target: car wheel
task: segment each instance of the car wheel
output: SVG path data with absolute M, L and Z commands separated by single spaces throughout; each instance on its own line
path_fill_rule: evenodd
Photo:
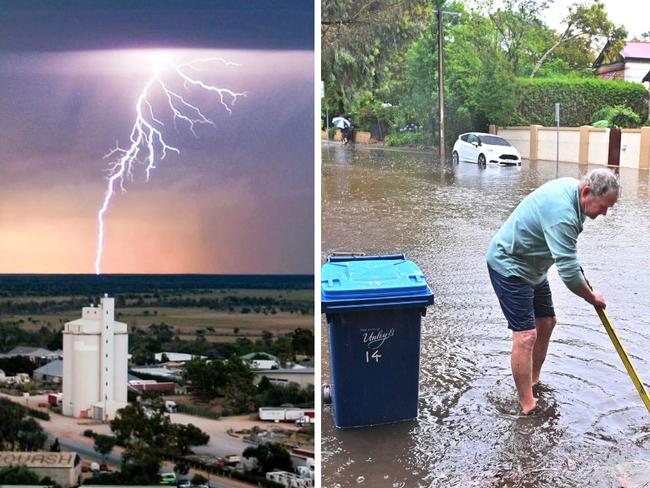
M 483 154 L 479 154 L 477 163 L 479 167 L 485 167 L 486 165 L 486 159 L 484 155 Z
M 459 162 L 459 156 L 457 152 L 458 151 L 453 151 L 452 158 L 453 164 L 458 164 Z

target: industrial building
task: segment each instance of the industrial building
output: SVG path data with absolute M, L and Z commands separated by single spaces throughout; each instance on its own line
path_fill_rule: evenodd
M 69 416 L 93 418 L 106 421 L 114 418 L 116 411 L 127 405 L 128 338 L 127 325 L 114 320 L 114 299 L 105 295 L 98 306 L 83 307 L 81 318 L 65 324 L 63 335 L 63 396 L 62 413 Z
M 292 368 L 286 368 L 263 370 L 254 370 L 254 383 L 258 384 L 263 377 L 267 377 L 272 384 L 285 386 L 292 382 L 297 384 L 302 388 L 306 388 L 309 384 L 314 385 L 314 368 L 312 367 L 295 366 Z
M 80 457 L 74 452 L 17 452 L 13 451 L 9 452 L 0 452 L 0 469 L 14 465 L 18 465 L 23 466 L 34 472 L 39 478 L 48 477 L 63 487 L 78 486 L 81 472 Z

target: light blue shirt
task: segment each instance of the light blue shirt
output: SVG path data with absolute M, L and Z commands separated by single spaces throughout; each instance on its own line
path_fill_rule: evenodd
M 495 235 L 488 246 L 487 261 L 491 268 L 504 276 L 516 276 L 534 285 L 541 283 L 546 277 L 548 269 L 555 263 L 560 277 L 568 288 L 574 289 L 585 282 L 577 258 L 577 240 L 586 217 L 579 206 L 579 181 L 573 178 L 560 178 L 546 183 L 524 198 Z

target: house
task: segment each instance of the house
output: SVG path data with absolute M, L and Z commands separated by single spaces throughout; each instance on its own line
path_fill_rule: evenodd
M 596 73 L 600 78 L 621 80 L 642 83 L 646 83 L 647 88 L 650 86 L 649 82 L 650 74 L 650 42 L 638 41 L 626 41 L 623 49 L 618 53 L 612 53 L 608 43 L 603 49 L 595 61 L 592 66 Z

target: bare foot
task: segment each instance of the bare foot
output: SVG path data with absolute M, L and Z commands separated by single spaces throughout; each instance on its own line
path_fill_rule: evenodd
M 522 413 L 525 415 L 529 415 L 533 413 L 536 410 L 537 406 L 537 402 L 535 399 L 531 404 L 527 405 L 522 405 Z

